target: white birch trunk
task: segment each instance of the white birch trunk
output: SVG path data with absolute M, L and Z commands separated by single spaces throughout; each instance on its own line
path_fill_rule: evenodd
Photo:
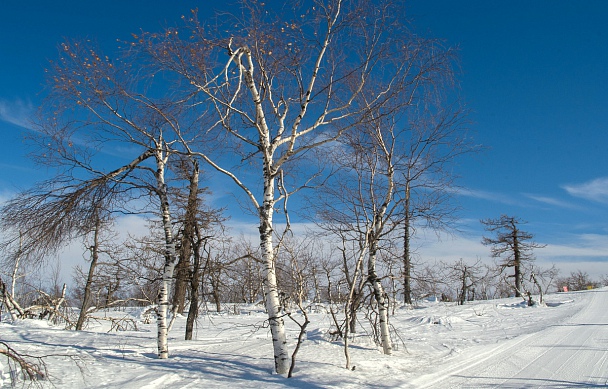
M 56 301 L 54 306 L 49 316 L 48 320 L 51 321 L 56 317 L 61 305 L 65 301 L 65 297 L 67 285 L 64 283 L 63 285 L 61 294 L 57 301 Z
M 256 124 L 259 136 L 258 142 L 262 156 L 264 188 L 262 204 L 258 206 L 260 221 L 259 231 L 260 235 L 260 247 L 263 260 L 265 264 L 263 278 L 264 296 L 265 304 L 268 314 L 272 337 L 276 374 L 287 374 L 289 370 L 289 354 L 287 345 L 284 321 L 280 314 L 280 304 L 278 292 L 275 263 L 275 254 L 273 244 L 273 216 L 275 201 L 275 177 L 280 168 L 281 162 L 274 165 L 273 157 L 277 146 L 271 144 L 270 131 L 262 104 L 262 99 L 253 78 L 254 62 L 249 48 L 243 46 L 242 51 L 246 58 L 240 65 L 244 81 L 251 94 L 255 106 Z M 254 204 L 256 200 L 252 197 Z
M 18 269 L 19 267 L 22 254 L 23 240 L 23 236 L 21 230 L 19 233 L 19 248 L 16 257 L 13 269 L 11 280 L 11 292 L 10 292 L 12 297 L 15 298 L 15 293 L 16 281 L 18 277 Z
M 10 313 L 12 321 L 14 322 L 17 320 L 17 316 L 14 311 L 17 310 L 23 318 L 23 311 L 19 306 L 12 298 L 10 292 L 6 290 L 6 286 L 0 278 L 0 291 L 2 299 L 0 302 L 3 302 L 8 312 Z
M 273 221 L 274 189 L 274 178 L 268 178 L 269 174 L 267 169 L 265 169 L 266 179 L 265 177 L 264 200 L 259 210 L 260 216 L 260 246 L 265 266 L 264 269 L 264 289 L 265 305 L 267 309 L 272 338 L 276 373 L 281 374 L 287 374 L 289 369 L 289 353 L 287 348 L 287 344 L 284 321 L 281 316 L 276 274 L 275 259 L 273 244 L 273 230 L 272 225 Z
M 11 318 L 12 321 L 15 322 L 17 321 L 17 316 L 14 311 L 16 310 L 14 306 L 11 304 L 11 300 L 7 297 L 5 300 L 5 305 L 7 306 L 7 310 L 9 311 Z
M 344 336 L 344 346 L 345 364 L 345 368 L 349 370 L 351 369 L 351 362 L 349 350 L 349 335 L 350 323 L 352 319 L 351 314 L 352 309 L 351 306 L 353 303 L 353 298 L 358 278 L 361 271 L 362 265 L 364 259 L 365 253 L 365 248 L 368 242 L 365 242 L 363 248 L 360 252 L 356 263 L 355 270 L 349 290 L 348 298 L 344 306 L 345 317 Z
M 376 273 L 377 242 L 373 241 L 370 248 L 368 260 L 368 278 L 372 285 L 375 299 L 378 305 L 379 317 L 380 341 L 385 355 L 390 355 L 392 352 L 392 348 L 388 323 L 388 306 L 385 292 L 382 286 L 381 282 Z
M 163 150 L 157 150 L 155 154 L 157 165 L 156 177 L 157 181 L 157 193 L 159 197 L 163 228 L 165 239 L 165 262 L 163 270 L 162 281 L 158 296 L 157 323 L 158 336 L 157 338 L 159 359 L 167 359 L 169 356 L 168 343 L 168 333 L 167 316 L 169 301 L 169 293 L 175 267 L 177 261 L 174 241 L 173 238 L 169 201 L 167 193 L 167 186 L 165 182 L 165 168 L 168 156 L 161 151 Z
M 393 199 L 394 187 L 394 168 L 392 162 L 392 146 L 387 148 L 382 132 L 377 129 L 376 136 L 378 147 L 377 151 L 381 152 L 381 158 L 385 159 L 386 165 L 386 174 L 387 186 L 384 201 L 375 213 L 369 240 L 368 269 L 368 280 L 372 285 L 374 297 L 378 305 L 380 340 L 385 355 L 390 355 L 392 351 L 388 321 L 388 299 L 380 280 L 376 271 L 376 264 L 379 240 L 383 232 L 387 217 L 387 210 Z

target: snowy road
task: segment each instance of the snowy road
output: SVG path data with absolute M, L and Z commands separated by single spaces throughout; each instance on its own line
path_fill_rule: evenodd
M 537 333 L 518 337 L 508 341 L 499 343 L 495 348 L 485 348 L 480 352 L 473 348 L 468 350 L 456 360 L 435 373 L 418 378 L 413 386 L 421 388 L 587 388 L 606 387 L 608 383 L 608 289 L 586 292 L 586 301 L 582 309 L 563 322 L 552 325 Z

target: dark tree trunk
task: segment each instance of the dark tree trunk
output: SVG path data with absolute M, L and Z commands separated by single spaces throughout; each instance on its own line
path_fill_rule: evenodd
M 200 296 L 200 285 L 201 273 L 200 269 L 201 265 L 200 250 L 200 240 L 199 240 L 194 244 L 193 257 L 193 267 L 189 277 L 190 283 L 189 282 L 190 290 L 190 302 L 186 324 L 185 336 L 185 340 L 192 340 L 194 324 L 198 315 L 198 311 Z
M 80 312 L 79 317 L 77 321 L 75 329 L 78 331 L 82 330 L 86 319 L 86 312 L 90 304 L 91 288 L 99 256 L 99 232 L 101 225 L 101 220 L 97 218 L 94 232 L 93 243 L 91 247 L 91 261 L 90 265 L 87 279 L 84 292 L 83 299 Z
M 466 281 L 467 275 L 467 273 L 466 266 L 463 271 L 462 278 L 461 292 L 459 300 L 459 305 L 464 305 L 465 301 L 466 301 L 467 287 Z
M 176 271 L 174 291 L 172 302 L 173 308 L 174 306 L 177 313 L 183 314 L 185 310 L 186 293 L 189 279 L 190 258 L 189 260 L 190 250 L 184 250 L 184 245 L 180 251 L 180 258 L 176 267 Z
M 349 327 L 349 332 L 353 334 L 356 333 L 356 329 L 357 313 L 359 307 L 362 294 L 356 291 L 354 292 L 350 307 L 349 322 L 350 323 L 347 323 Z
M 174 293 L 172 302 L 176 312 L 183 314 L 185 309 L 186 292 L 190 274 L 190 259 L 192 256 L 192 244 L 195 232 L 194 231 L 197 223 L 198 201 L 199 177 L 199 168 L 198 163 L 194 160 L 192 174 L 190 178 L 189 188 L 184 225 L 179 256 L 179 261 L 176 267 L 176 277 Z
M 221 311 L 221 301 L 219 287 L 220 289 L 220 274 L 212 274 L 210 278 L 211 279 L 212 291 L 211 293 L 216 307 L 216 310 L 219 314 Z
M 404 304 L 412 304 L 411 293 L 411 255 L 410 242 L 411 224 L 410 201 L 410 185 L 408 180 L 406 185 L 404 217 L 404 242 L 403 265 Z
M 519 232 L 516 227 L 513 230 L 513 249 L 514 259 L 513 263 L 514 271 L 514 279 L 516 292 L 515 293 L 515 297 L 521 297 L 521 277 L 520 266 L 521 262 L 519 246 Z

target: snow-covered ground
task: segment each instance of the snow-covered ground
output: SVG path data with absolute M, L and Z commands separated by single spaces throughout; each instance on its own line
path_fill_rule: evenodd
M 170 335 L 170 360 L 156 360 L 156 328 L 153 320 L 147 324 L 143 309 L 107 313 L 108 316 L 133 318 L 138 330 L 112 331 L 108 320 L 93 322 L 85 332 L 67 331 L 42 321 L 31 320 L 8 323 L 5 316 L 0 324 L 0 339 L 21 353 L 39 356 L 48 355 L 45 359 L 50 377 L 43 387 L 72 388 L 218 388 L 232 387 L 255 388 L 354 388 L 369 387 L 392 388 L 486 388 L 490 387 L 511 388 L 545 387 L 555 388 L 604 387 L 608 380 L 608 289 L 546 295 L 547 306 L 527 307 L 518 298 L 468 303 L 464 306 L 428 301 L 415 308 L 402 307 L 390 318 L 394 329 L 395 350 L 392 356 L 383 356 L 363 327 L 354 337 L 350 351 L 354 370 L 345 370 L 342 343 L 329 336 L 331 317 L 325 312 L 312 313 L 307 339 L 300 350 L 294 377 L 289 379 L 272 373 L 273 361 L 269 330 L 265 326 L 265 315 L 259 307 L 226 307 L 240 310 L 237 314 L 205 314 L 199 318 L 194 341 L 182 341 L 186 318 L 178 317 Z M 6 359 L 0 359 L 0 385 L 10 386 Z M 297 337 L 297 326 L 288 323 L 292 345 Z

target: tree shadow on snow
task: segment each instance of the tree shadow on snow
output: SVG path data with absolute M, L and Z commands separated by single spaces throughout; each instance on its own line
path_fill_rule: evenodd
M 259 382 L 262 388 L 267 384 L 282 384 L 295 388 L 304 388 L 319 389 L 323 387 L 297 377 L 287 378 L 272 373 L 273 361 L 269 358 L 258 358 L 240 355 L 215 353 L 204 352 L 204 355 L 183 354 L 175 353 L 168 359 L 157 364 L 146 362 L 151 370 L 158 366 L 165 370 L 173 372 L 183 371 L 199 374 L 207 380 L 222 382 L 230 382 L 231 386 L 238 387 L 240 382 L 250 386 L 255 382 Z

